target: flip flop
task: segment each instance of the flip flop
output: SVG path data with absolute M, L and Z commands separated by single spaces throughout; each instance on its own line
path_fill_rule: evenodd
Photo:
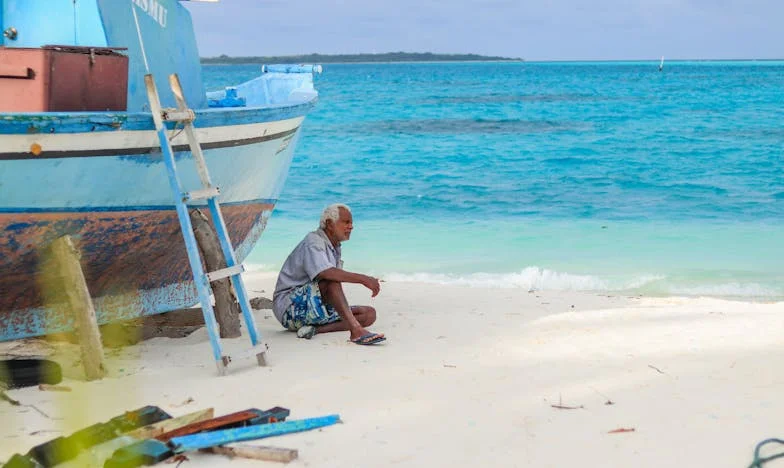
M 352 342 L 359 345 L 373 345 L 382 342 L 386 340 L 385 336 L 383 334 L 375 333 L 370 333 L 366 334 L 355 339 L 349 340 Z

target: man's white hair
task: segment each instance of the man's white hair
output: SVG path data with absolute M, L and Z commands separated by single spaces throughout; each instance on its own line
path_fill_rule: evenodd
M 351 209 L 347 205 L 339 203 L 335 203 L 328 206 L 323 210 L 321 217 L 319 227 L 322 229 L 326 229 L 326 220 L 332 220 L 334 224 L 339 218 L 339 212 L 340 208 L 344 208 L 347 212 L 351 213 Z

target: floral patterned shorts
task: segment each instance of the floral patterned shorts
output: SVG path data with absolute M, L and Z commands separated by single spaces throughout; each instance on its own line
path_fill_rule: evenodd
M 317 282 L 311 282 L 293 289 L 288 295 L 291 300 L 291 304 L 282 315 L 282 323 L 288 330 L 295 331 L 303 326 L 308 325 L 318 326 L 339 321 L 340 317 L 336 310 L 330 305 L 323 302 L 321 296 L 320 290 Z

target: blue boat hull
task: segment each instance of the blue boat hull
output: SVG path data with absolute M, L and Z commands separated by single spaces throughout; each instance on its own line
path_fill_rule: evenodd
M 40 282 L 44 249 L 53 239 L 70 234 L 81 253 L 81 263 L 95 306 L 99 324 L 164 312 L 196 304 L 197 297 L 169 186 L 149 115 L 125 117 L 121 125 L 102 126 L 100 131 L 83 132 L 85 123 L 118 118 L 102 114 L 71 116 L 18 115 L 4 119 L 0 113 L 0 138 L 4 143 L 0 155 L 0 187 L 4 187 L 0 212 L 0 317 L 0 341 L 71 330 L 74 322 L 58 303 L 47 303 L 48 293 Z M 304 115 L 291 117 L 293 110 L 288 108 L 283 116 L 280 109 L 202 111 L 197 114 L 197 134 L 205 149 L 204 153 L 214 182 L 220 187 L 225 220 L 240 262 L 246 257 L 262 233 L 285 182 Z M 177 157 L 184 187 L 198 188 L 198 176 L 189 151 L 178 151 Z M 19 126 L 29 128 L 36 124 L 42 132 L 17 134 L 7 132 Z M 314 102 L 297 108 L 303 115 Z M 183 149 L 178 136 L 173 139 L 176 148 Z M 41 148 L 37 155 L 30 151 L 31 147 Z M 220 125 L 233 120 L 237 125 Z

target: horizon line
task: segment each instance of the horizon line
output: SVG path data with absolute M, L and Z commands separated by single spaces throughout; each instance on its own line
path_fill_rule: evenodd
M 650 58 L 597 59 L 593 58 L 587 59 L 531 59 L 484 55 L 469 53 L 462 53 L 444 54 L 421 52 L 411 53 L 390 52 L 386 53 L 349 53 L 332 54 L 314 53 L 282 55 L 263 55 L 245 56 L 241 55 L 231 56 L 224 54 L 217 56 L 202 56 L 199 60 L 242 59 L 258 59 L 262 58 L 269 59 L 300 58 L 310 56 L 335 57 L 380 56 L 397 54 L 412 55 L 432 55 L 445 57 L 456 56 L 476 56 L 477 60 L 452 60 L 456 61 L 486 61 L 543 63 L 562 62 L 659 62 L 663 57 Z M 667 60 L 671 62 L 682 62 L 686 61 L 705 62 L 740 61 L 784 61 L 784 57 L 780 58 L 739 58 L 672 58 Z M 429 61 L 450 61 L 448 60 L 410 60 L 414 62 Z

